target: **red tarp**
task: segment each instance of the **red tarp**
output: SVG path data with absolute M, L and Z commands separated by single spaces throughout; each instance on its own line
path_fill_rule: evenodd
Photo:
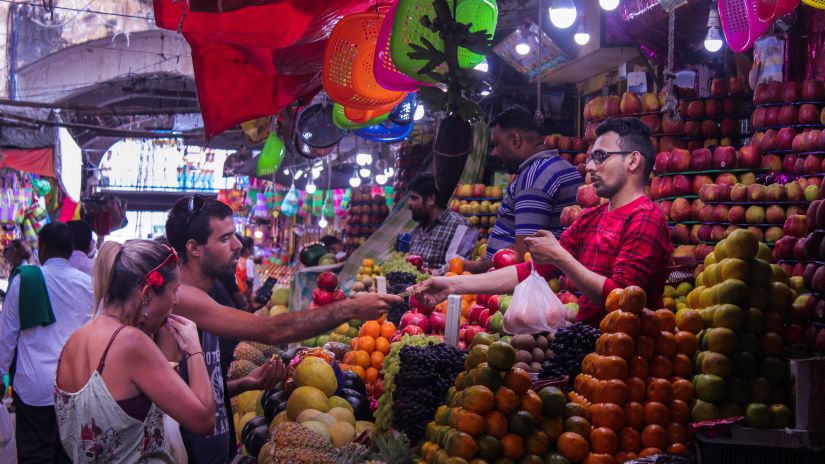
M 54 169 L 54 157 L 52 148 L 42 148 L 38 149 L 0 149 L 0 168 L 12 168 L 21 171 L 51 177 L 56 177 Z
M 198 96 L 207 136 L 215 135 L 244 121 L 276 113 L 299 97 L 310 97 L 321 89 L 321 67 L 324 48 L 331 29 L 343 16 L 368 10 L 376 4 L 375 0 L 281 0 L 270 4 L 248 7 L 221 13 L 206 13 L 189 10 L 186 1 L 154 0 L 155 20 L 159 28 L 177 31 L 183 17 L 181 32 L 191 47 Z

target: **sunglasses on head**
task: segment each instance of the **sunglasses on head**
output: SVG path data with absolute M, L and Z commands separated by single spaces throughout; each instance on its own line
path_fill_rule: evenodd
M 197 194 L 193 194 L 190 198 L 187 205 L 186 225 L 189 226 L 192 220 L 198 216 L 205 209 L 206 203 L 206 199 L 202 196 Z
M 153 274 L 158 273 L 161 269 L 170 264 L 174 263 L 175 266 L 179 265 L 180 261 L 177 252 L 172 248 L 166 245 L 163 246 L 168 250 L 169 254 L 160 264 L 148 272 L 141 281 L 143 285 L 148 284 L 154 287 L 158 287 L 163 284 L 162 277 L 160 282 L 156 285 L 152 278 L 156 278 Z

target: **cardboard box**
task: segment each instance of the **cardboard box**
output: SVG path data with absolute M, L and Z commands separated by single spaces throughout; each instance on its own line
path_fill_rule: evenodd
M 795 417 L 796 429 L 809 430 L 812 442 L 819 445 L 825 444 L 825 357 L 803 359 L 793 359 L 789 361 L 791 378 L 791 403 Z

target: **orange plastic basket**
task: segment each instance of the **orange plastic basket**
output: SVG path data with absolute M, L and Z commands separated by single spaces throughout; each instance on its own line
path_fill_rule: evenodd
M 344 114 L 348 120 L 354 123 L 359 124 L 365 123 L 373 119 L 388 113 L 392 110 L 392 107 L 386 107 L 366 110 L 348 107 L 344 107 Z
M 340 20 L 332 30 L 324 55 L 323 70 L 323 86 L 327 94 L 333 101 L 353 110 L 374 110 L 394 107 L 406 97 L 407 92 L 389 90 L 382 87 L 376 82 L 373 69 L 375 52 L 379 30 L 385 16 L 374 13 L 361 13 L 347 16 Z

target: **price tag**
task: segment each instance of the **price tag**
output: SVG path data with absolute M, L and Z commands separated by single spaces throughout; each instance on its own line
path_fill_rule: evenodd
M 447 300 L 448 302 L 445 325 L 445 343 L 450 346 L 457 346 L 458 340 L 460 322 L 461 312 L 461 295 L 449 295 Z

